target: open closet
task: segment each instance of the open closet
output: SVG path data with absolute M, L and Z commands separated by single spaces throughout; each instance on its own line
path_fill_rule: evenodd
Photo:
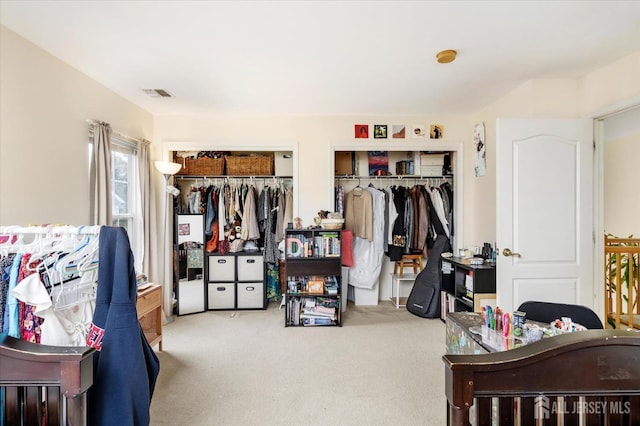
M 379 227 L 378 238 L 374 236 L 373 241 L 359 240 L 354 234 L 354 253 L 365 253 L 365 259 L 360 259 L 360 264 L 365 266 L 351 268 L 345 281 L 349 283 L 349 299 L 360 305 L 375 305 L 380 300 L 392 299 L 392 281 L 394 263 L 405 253 L 419 252 L 428 258 L 428 246 L 422 244 L 425 240 L 424 228 L 420 234 L 418 217 L 435 216 L 429 223 L 430 235 L 445 234 L 454 250 L 462 244 L 462 145 L 454 143 L 440 143 L 431 145 L 427 151 L 424 145 L 404 145 L 393 147 L 384 147 L 385 151 L 380 151 L 380 146 L 358 146 L 339 144 L 333 145 L 334 189 L 334 198 L 332 202 L 337 212 L 348 207 L 348 203 L 340 202 L 341 197 L 363 188 L 374 194 L 381 193 L 381 211 L 376 215 L 385 217 L 377 225 L 375 209 L 373 213 L 373 228 Z M 445 207 L 441 215 L 436 213 L 436 197 L 440 206 Z M 445 160 L 441 163 L 429 161 L 439 157 Z M 409 204 L 416 206 L 409 211 L 403 207 Z M 437 222 L 441 223 L 436 232 L 433 226 Z M 391 211 L 396 215 L 392 218 L 388 217 Z M 394 232 L 393 226 L 401 223 Z M 434 154 L 431 158 L 424 154 Z M 424 205 L 417 201 L 424 200 Z M 345 212 L 347 218 L 350 212 Z
M 173 185 L 176 189 L 173 200 L 174 228 L 174 247 L 177 263 L 174 267 L 174 286 L 176 290 L 177 310 L 178 315 L 220 309 L 266 309 L 269 300 L 280 300 L 281 294 L 279 267 L 280 252 L 278 246 L 284 238 L 284 231 L 293 218 L 293 151 L 199 151 L 174 151 L 174 161 L 183 164 L 183 169 L 174 176 Z

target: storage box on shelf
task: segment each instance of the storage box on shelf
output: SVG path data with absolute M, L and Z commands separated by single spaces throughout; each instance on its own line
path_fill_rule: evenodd
M 226 171 L 227 175 L 240 176 L 272 176 L 274 173 L 274 157 L 271 155 L 264 155 L 231 156 L 225 157 L 226 165 Z
M 286 231 L 285 260 L 286 290 L 285 295 L 285 326 L 315 326 L 322 325 L 341 326 L 342 301 L 341 288 L 341 230 L 311 229 L 299 230 L 291 229 Z
M 174 154 L 174 161 L 177 163 L 182 164 L 182 168 L 176 175 L 201 176 L 221 176 L 225 174 L 225 158 L 212 158 L 204 157 L 198 158 L 184 157 L 180 157 Z

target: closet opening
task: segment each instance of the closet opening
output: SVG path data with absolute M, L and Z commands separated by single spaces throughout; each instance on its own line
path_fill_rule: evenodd
M 426 152 L 424 144 L 407 144 L 384 147 L 382 152 L 380 145 L 357 145 L 348 142 L 333 144 L 330 148 L 330 168 L 334 181 L 328 205 L 336 206 L 336 194 L 341 190 L 346 192 L 358 187 L 370 186 L 379 189 L 387 189 L 391 187 L 413 187 L 420 184 L 431 187 L 447 184 L 453 189 L 453 206 L 451 220 L 451 245 L 454 252 L 463 246 L 463 151 L 462 143 L 452 143 L 442 142 L 430 144 Z M 377 279 L 371 289 L 359 288 L 351 285 L 353 276 L 346 279 L 350 282 L 348 299 L 359 305 L 374 305 L 381 301 L 390 299 L 392 295 L 392 277 L 394 262 L 385 252 Z M 442 158 L 446 158 L 447 165 L 441 164 L 434 160 L 435 164 L 426 164 L 424 169 L 419 159 L 425 154 L 433 154 L 436 159 L 440 153 Z M 439 167 L 445 173 L 437 173 L 427 167 L 430 166 Z M 380 161 L 370 157 L 381 155 Z

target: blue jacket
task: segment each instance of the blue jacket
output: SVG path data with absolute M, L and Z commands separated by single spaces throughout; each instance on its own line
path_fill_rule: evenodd
M 96 426 L 103 425 L 137 425 L 148 425 L 150 421 L 149 408 L 159 369 L 159 361 L 146 339 L 137 318 L 136 303 L 136 278 L 133 255 L 131 251 L 127 234 L 124 228 L 103 226 L 100 231 L 99 239 L 99 267 L 96 306 L 91 328 L 87 336 L 87 345 L 97 348 L 94 354 L 94 382 L 88 393 L 88 424 Z

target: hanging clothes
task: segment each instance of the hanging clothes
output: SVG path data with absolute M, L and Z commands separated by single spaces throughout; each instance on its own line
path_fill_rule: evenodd
M 379 279 L 384 255 L 384 235 L 385 209 L 384 205 L 385 201 L 385 197 L 383 193 L 375 188 L 369 187 L 361 190 L 370 195 L 372 202 L 372 239 L 368 239 L 354 235 L 353 242 L 353 252 L 354 264 L 349 273 L 349 284 L 355 287 L 371 289 L 375 286 Z M 349 205 L 348 203 L 344 206 L 348 213 Z
M 99 240 L 100 247 L 98 287 L 94 317 L 87 339 L 87 345 L 96 349 L 93 356 L 94 374 L 93 386 L 88 390 L 88 424 L 99 426 L 122 425 L 150 425 L 149 408 L 159 369 L 159 360 L 146 340 L 136 314 L 136 278 L 133 257 L 125 228 L 103 226 L 100 231 Z
M 352 231 L 355 237 L 364 238 L 370 241 L 373 241 L 373 199 L 370 192 L 358 186 L 345 195 L 345 229 Z

